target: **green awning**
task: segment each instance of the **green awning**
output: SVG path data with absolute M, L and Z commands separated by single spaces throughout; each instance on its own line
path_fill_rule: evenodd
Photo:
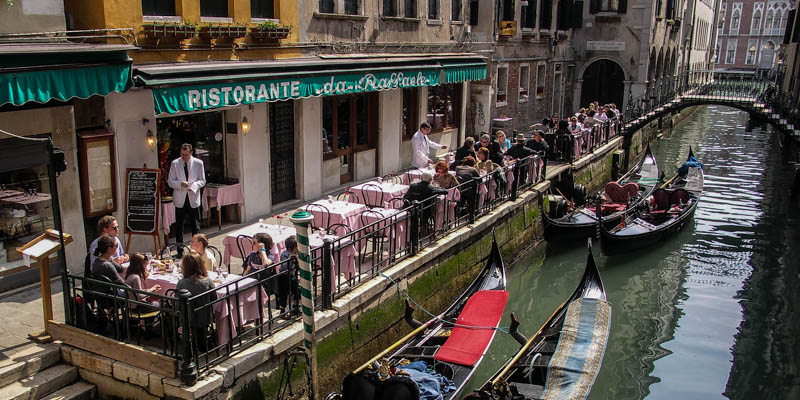
M 453 83 L 458 82 L 482 80 L 486 78 L 487 72 L 486 62 L 473 62 L 471 63 L 442 63 L 444 75 L 444 83 Z
M 113 91 L 124 92 L 131 86 L 131 66 L 129 62 L 119 64 L 82 65 L 77 67 L 67 67 L 55 66 L 45 69 L 27 70 L 23 68 L 14 71 L 0 72 L 0 106 L 8 103 L 18 106 L 30 102 L 45 103 L 53 99 L 65 101 L 75 97 L 84 99 L 94 95 L 106 95 Z

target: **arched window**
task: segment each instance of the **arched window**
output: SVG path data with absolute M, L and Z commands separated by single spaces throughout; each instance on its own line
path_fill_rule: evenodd
M 774 12 L 772 9 L 768 9 L 766 16 L 764 27 L 764 32 L 767 33 L 771 33 L 771 31 L 774 19 Z
M 732 14 L 730 26 L 730 31 L 731 29 L 732 34 L 736 34 L 732 32 L 735 31 L 738 33 L 740 22 L 740 14 L 739 10 L 734 10 Z
M 755 62 L 756 52 L 757 48 L 755 44 L 751 44 L 748 48 L 746 55 L 746 58 L 745 63 L 749 65 L 755 64 Z
M 754 12 L 751 25 L 751 30 L 750 34 L 758 34 L 759 30 L 760 30 L 761 20 L 762 14 L 760 9 L 758 9 Z

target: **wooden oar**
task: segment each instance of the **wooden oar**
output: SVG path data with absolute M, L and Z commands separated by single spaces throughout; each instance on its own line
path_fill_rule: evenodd
M 664 188 L 665 187 L 679 176 L 676 174 L 661 186 L 660 188 Z
M 417 328 L 401 339 L 377 355 L 368 361 L 360 367 L 354 371 L 353 370 L 353 375 L 358 373 L 388 353 L 401 345 L 420 332 L 428 327 L 433 321 L 437 321 L 439 318 L 433 318 L 426 323 Z

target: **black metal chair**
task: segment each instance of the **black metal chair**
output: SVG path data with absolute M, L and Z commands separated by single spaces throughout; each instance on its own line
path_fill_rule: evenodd
M 402 178 L 399 176 L 393 173 L 389 174 L 387 174 L 382 177 L 382 181 L 389 182 L 395 184 L 402 184 Z
M 364 204 L 368 207 L 372 208 L 377 207 L 383 207 L 383 200 L 385 196 L 382 187 L 376 184 L 371 183 L 367 183 L 362 186 L 361 192 L 364 197 Z
M 168 257 L 173 260 L 181 257 L 192 250 L 186 245 L 182 243 L 174 243 L 168 245 L 161 250 L 161 257 L 164 258 Z
M 218 248 L 212 245 L 211 245 L 207 247 L 207 250 L 211 251 L 211 252 L 215 258 L 216 262 L 217 262 L 216 267 L 220 267 L 221 268 L 223 264 L 222 253 Z M 228 266 L 228 271 L 230 274 L 230 266 Z
M 405 209 L 411 206 L 412 204 L 409 200 L 402 197 L 397 197 L 390 199 L 387 203 L 387 208 L 396 209 L 400 210 Z
M 251 236 L 243 235 L 238 235 L 236 239 L 236 244 L 240 254 L 243 260 L 249 255 L 253 248 L 253 239 Z M 230 271 L 230 264 L 229 266 L 229 273 Z
M 385 245 L 390 244 L 389 236 L 390 222 L 383 214 L 375 210 L 368 209 L 363 211 L 360 216 L 363 228 L 362 232 L 363 236 L 357 240 L 363 241 L 360 255 L 362 264 L 366 256 L 369 252 L 367 249 L 367 244 L 371 243 L 371 251 L 374 255 L 372 261 L 381 260 L 382 258 Z
M 331 224 L 328 228 L 328 232 L 331 234 L 341 237 L 350 234 L 353 230 L 348 226 L 344 224 L 340 223 L 335 223 L 337 224 Z
M 311 222 L 312 228 L 321 228 L 327 231 L 330 225 L 330 210 L 325 206 L 317 203 L 313 203 L 306 206 L 306 211 L 313 214 L 315 218 Z M 313 213 L 317 211 L 318 215 Z
M 415 167 L 411 168 L 405 172 L 406 181 L 407 181 L 409 185 L 416 182 L 421 181 L 421 177 L 422 171 Z
M 345 191 L 339 194 L 334 198 L 339 201 L 344 201 L 354 203 L 360 203 L 360 198 L 357 193 L 356 193 L 349 191 Z

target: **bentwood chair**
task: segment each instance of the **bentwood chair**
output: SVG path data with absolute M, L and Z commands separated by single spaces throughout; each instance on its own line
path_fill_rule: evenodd
M 221 267 L 223 262 L 222 258 L 222 254 L 220 250 L 216 247 L 212 245 L 211 245 L 206 248 L 210 250 L 213 255 L 214 256 L 217 263 L 215 267 Z M 230 274 L 230 266 L 228 266 L 228 271 Z
M 349 191 L 345 191 L 343 192 L 338 194 L 335 198 L 339 201 L 344 201 L 354 203 L 360 203 L 360 198 L 357 193 Z
M 415 167 L 411 168 L 405 172 L 406 181 L 407 181 L 409 185 L 416 182 L 421 181 L 421 177 L 422 171 Z
M 387 208 L 402 210 L 411 206 L 411 202 L 409 200 L 402 197 L 397 197 L 390 199 L 387 203 Z
M 335 235 L 339 237 L 346 236 L 352 232 L 352 228 L 344 224 L 340 223 L 332 224 L 327 229 L 328 233 Z
M 383 207 L 383 200 L 385 196 L 382 187 L 376 184 L 371 183 L 367 183 L 362 186 L 361 192 L 364 198 L 364 203 L 367 207 L 372 208 L 379 207 Z
M 236 239 L 236 244 L 243 261 L 252 250 L 253 248 L 253 239 L 251 236 L 243 235 L 238 235 Z M 229 273 L 230 271 L 230 264 L 229 266 Z
M 327 230 L 329 229 L 330 221 L 330 210 L 325 206 L 321 204 L 313 203 L 306 206 L 306 211 L 314 215 L 314 219 L 311 223 L 312 228 L 319 228 Z
M 360 216 L 362 224 L 362 236 L 358 239 L 362 241 L 361 250 L 361 265 L 369 252 L 373 253 L 373 266 L 377 266 L 376 262 L 382 259 L 385 246 L 390 244 L 389 236 L 390 224 L 390 219 L 385 218 L 383 214 L 375 210 L 368 209 L 363 211 Z M 371 244 L 371 249 L 367 250 L 368 244 Z
M 390 173 L 383 176 L 382 179 L 383 181 L 395 184 L 402 184 L 402 178 L 394 173 Z

